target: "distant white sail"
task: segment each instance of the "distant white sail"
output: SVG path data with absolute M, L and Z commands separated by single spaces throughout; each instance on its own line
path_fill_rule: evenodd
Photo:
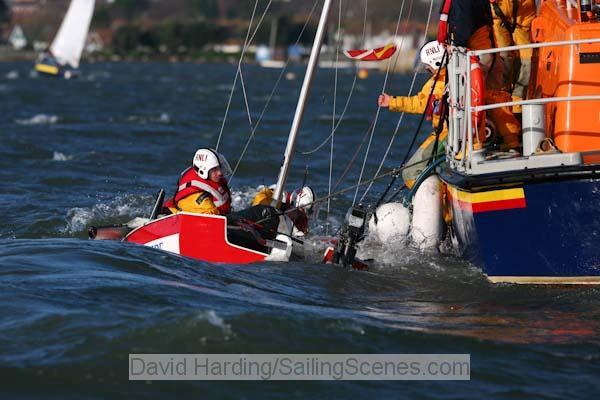
M 72 0 L 58 32 L 52 44 L 50 49 L 53 55 L 62 66 L 68 64 L 74 68 L 78 68 L 81 56 L 88 33 L 89 27 L 94 10 L 95 0 Z
M 12 31 L 8 39 L 8 42 L 12 45 L 14 49 L 19 50 L 23 49 L 27 44 L 27 40 L 22 29 L 19 25 L 16 25 Z

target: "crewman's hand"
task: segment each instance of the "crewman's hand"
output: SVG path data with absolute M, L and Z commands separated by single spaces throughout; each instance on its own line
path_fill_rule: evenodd
M 379 96 L 378 101 L 378 105 L 381 107 L 389 107 L 390 101 L 391 96 L 390 96 L 387 94 L 383 93 L 383 94 Z

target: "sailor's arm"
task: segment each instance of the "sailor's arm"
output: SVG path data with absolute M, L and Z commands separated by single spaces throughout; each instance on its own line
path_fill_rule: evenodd
M 379 105 L 382 107 L 388 107 L 391 112 L 405 112 L 418 114 L 424 112 L 425 108 L 426 108 L 428 95 L 423 95 L 423 91 L 415 96 L 390 96 L 386 94 L 381 95 L 379 99 Z
M 273 194 L 273 190 L 267 187 L 264 187 L 257 193 L 252 202 L 252 206 L 262 205 L 266 206 L 270 206 L 272 202 Z
M 427 102 L 427 97 L 423 98 L 422 97 L 420 92 L 417 96 L 399 96 L 391 97 L 389 104 L 389 110 L 395 112 L 403 112 L 419 114 L 425 110 Z
M 181 211 L 193 213 L 206 214 L 218 215 L 220 213 L 210 196 L 205 193 L 196 193 L 186 197 L 182 199 L 178 202 L 178 206 L 181 210 Z

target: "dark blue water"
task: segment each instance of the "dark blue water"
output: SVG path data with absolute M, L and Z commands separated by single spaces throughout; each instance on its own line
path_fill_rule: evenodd
M 600 290 L 594 287 L 532 287 L 489 284 L 480 272 L 450 254 L 423 254 L 408 248 L 390 252 L 376 247 L 364 250 L 378 259 L 370 272 L 345 271 L 317 264 L 318 248 L 306 263 L 235 266 L 210 265 L 131 244 L 86 241 L 86 227 L 125 221 L 149 213 L 155 192 L 162 187 L 170 189 L 198 146 L 215 145 L 234 72 L 231 65 L 155 64 L 107 64 L 85 65 L 83 79 L 67 82 L 29 77 L 30 64 L 1 64 L 0 69 L 0 187 L 2 223 L 0 227 L 0 390 L 3 398 L 171 398 L 179 396 L 209 398 L 527 398 L 596 398 L 600 392 Z M 128 382 L 127 362 L 130 353 L 471 353 L 471 382 L 170 382 Z M 301 81 L 284 79 L 233 182 L 237 208 L 246 205 L 259 184 L 275 182 Z M 336 135 L 334 182 L 340 175 L 369 127 L 384 76 L 376 73 L 356 87 L 348 114 Z M 298 145 L 303 151 L 321 143 L 331 128 L 333 71 L 320 71 Z M 250 130 L 239 90 L 233 101 L 221 148 L 234 166 Z M 321 195 L 327 191 L 329 153 L 327 148 L 309 157 L 298 155 L 289 186 L 300 186 L 308 164 L 308 181 Z M 254 122 L 259 116 L 279 71 L 247 67 L 244 74 Z M 366 176 L 372 176 L 398 118 L 384 112 L 376 131 Z M 403 125 L 389 165 L 398 163 L 417 123 L 412 117 Z M 353 196 L 353 192 L 336 197 L 330 221 L 335 229 Z M 339 82 L 338 115 L 352 82 L 353 73 L 343 72 Z M 394 75 L 389 82 L 393 92 L 405 93 L 411 77 Z M 355 183 L 361 165 L 355 165 L 340 188 Z M 312 230 L 323 234 L 324 211 Z M 373 190 L 374 195 L 388 182 L 380 181 Z

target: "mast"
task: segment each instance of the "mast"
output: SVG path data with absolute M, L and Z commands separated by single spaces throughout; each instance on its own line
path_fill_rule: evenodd
M 277 208 L 281 207 L 281 197 L 289 171 L 295 148 L 297 135 L 303 118 L 305 106 L 307 101 L 313 79 L 313 75 L 317 65 L 319 57 L 332 0 L 324 0 L 323 8 L 321 14 L 318 27 L 312 48 L 306 72 L 298 101 L 285 152 L 275 191 L 274 198 L 277 203 Z

